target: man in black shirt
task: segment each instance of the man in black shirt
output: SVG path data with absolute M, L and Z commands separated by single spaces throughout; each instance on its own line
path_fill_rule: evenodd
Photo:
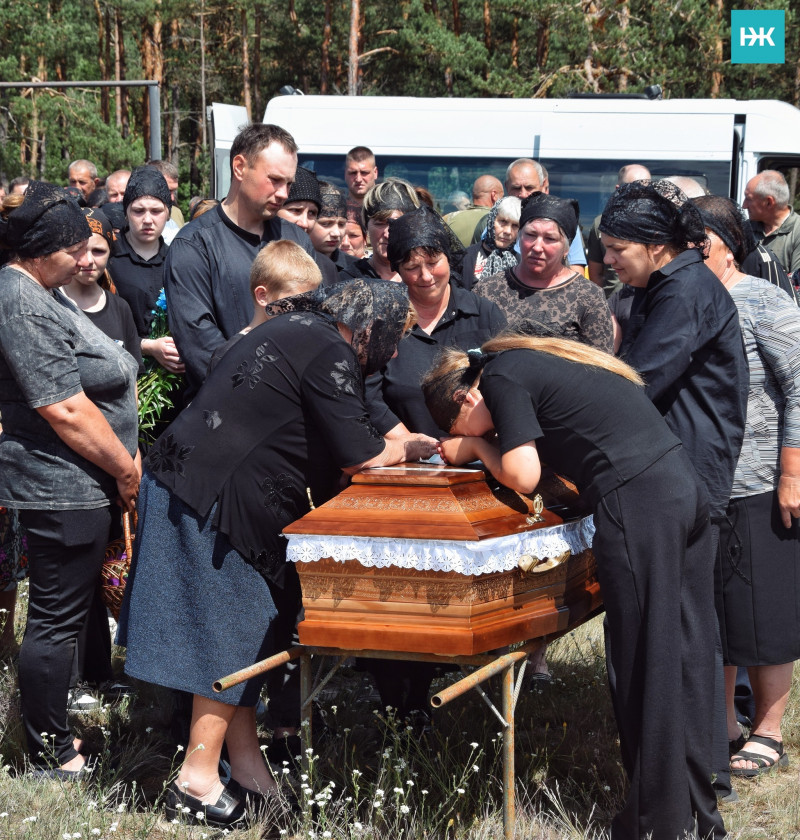
M 165 266 L 164 282 L 170 327 L 185 365 L 189 399 L 204 381 L 213 350 L 250 323 L 254 312 L 249 283 L 250 268 L 259 250 L 272 240 L 291 239 L 313 256 L 314 250 L 306 233 L 297 226 L 278 217 L 278 212 L 287 198 L 297 167 L 297 147 L 291 135 L 282 128 L 267 124 L 254 124 L 244 129 L 235 139 L 230 152 L 231 187 L 222 204 L 183 227 L 171 244 Z

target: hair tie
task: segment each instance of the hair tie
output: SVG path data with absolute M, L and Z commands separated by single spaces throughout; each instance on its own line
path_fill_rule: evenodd
M 476 348 L 467 350 L 467 353 L 470 369 L 474 369 L 481 370 L 485 363 L 485 355 L 480 348 Z

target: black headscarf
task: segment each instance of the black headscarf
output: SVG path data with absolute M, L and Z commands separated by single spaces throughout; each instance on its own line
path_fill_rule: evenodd
M 523 201 L 520 219 L 520 231 L 530 220 L 545 219 L 556 222 L 566 235 L 568 242 L 572 242 L 577 232 L 579 213 L 579 203 L 574 199 L 563 199 L 540 192 L 533 194 Z
M 0 219 L 0 240 L 8 250 L 24 258 L 33 258 L 46 256 L 90 238 L 92 233 L 80 207 L 75 200 L 67 196 L 63 188 L 46 182 L 31 181 L 26 191 L 23 203 L 10 212 L 7 219 Z
M 444 253 L 450 263 L 454 255 L 463 251 L 463 246 L 437 213 L 425 204 L 389 222 L 389 241 L 387 251 L 387 256 L 391 266 L 395 271 L 414 248 L 429 248 Z
M 620 186 L 611 196 L 603 212 L 599 227 L 601 232 L 622 240 L 647 244 L 659 244 L 670 243 L 683 251 L 691 245 L 703 249 L 707 241 L 703 223 L 698 210 L 678 187 L 666 180 L 639 180 Z
M 346 218 L 347 208 L 345 196 L 334 187 L 327 184 L 320 184 L 321 203 L 318 218 Z
M 290 189 L 286 203 L 301 201 L 309 201 L 315 204 L 319 210 L 322 205 L 322 201 L 319 184 L 316 174 L 312 171 L 298 165 L 296 172 L 295 179 Z
M 122 203 L 118 202 L 108 203 L 103 207 L 103 212 L 114 230 L 120 231 L 124 229 L 127 223 Z
M 733 254 L 736 264 L 740 265 L 746 257 L 756 246 L 755 238 L 749 223 L 740 207 L 730 198 L 719 196 L 702 196 L 689 200 L 699 210 L 701 218 L 705 227 L 717 234 Z
M 368 376 L 382 369 L 394 353 L 405 329 L 411 307 L 405 286 L 400 283 L 360 278 L 325 288 L 326 298 L 319 308 L 350 329 L 353 334 L 351 345 L 356 352 L 364 375 Z
M 116 239 L 112 225 L 104 212 L 96 208 L 84 208 L 83 213 L 88 223 L 92 233 L 98 234 L 104 237 L 112 249 Z
M 169 188 L 163 175 L 156 169 L 146 166 L 142 166 L 133 170 L 127 184 L 122 202 L 123 208 L 126 213 L 131 202 L 143 197 L 151 197 L 163 202 L 169 211 L 173 205 Z

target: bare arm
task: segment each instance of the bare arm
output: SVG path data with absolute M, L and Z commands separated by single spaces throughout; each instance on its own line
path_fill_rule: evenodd
M 385 446 L 382 452 L 367 461 L 342 469 L 346 474 L 352 475 L 363 469 L 372 467 L 389 466 L 401 463 L 417 461 L 423 458 L 427 458 L 436 453 L 438 443 L 435 439 L 419 434 L 408 434 L 407 436 L 391 438 L 385 437 Z
M 781 452 L 781 474 L 778 486 L 778 499 L 783 525 L 787 528 L 791 528 L 792 518 L 800 518 L 800 448 L 782 447 Z
M 530 441 L 502 454 L 497 446 L 479 437 L 451 437 L 443 440 L 440 444 L 440 451 L 447 463 L 456 465 L 478 460 L 482 462 L 496 479 L 507 487 L 522 493 L 532 493 L 540 481 L 541 467 L 535 442 Z
M 62 401 L 35 409 L 51 426 L 62 441 L 79 455 L 100 468 L 116 479 L 120 505 L 127 511 L 132 511 L 139 491 L 140 469 L 133 458 L 127 451 L 97 406 L 88 399 L 83 391 Z

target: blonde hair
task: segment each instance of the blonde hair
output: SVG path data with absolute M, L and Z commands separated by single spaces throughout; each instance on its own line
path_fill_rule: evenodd
M 297 244 L 289 240 L 278 240 L 270 243 L 259 252 L 252 266 L 250 274 L 250 286 L 252 294 L 259 285 L 265 288 L 271 302 L 286 297 L 314 290 L 322 283 L 321 271 L 312 258 Z
M 642 378 L 631 366 L 610 354 L 578 341 L 551 337 L 539 337 L 506 331 L 487 341 L 481 348 L 484 353 L 497 352 L 513 349 L 528 349 L 549 354 L 573 362 L 603 369 L 621 376 L 640 386 L 644 385 Z
M 422 388 L 428 410 L 439 428 L 449 431 L 453 426 L 470 389 L 476 386 L 486 360 L 486 354 L 518 349 L 525 349 L 552 355 L 568 361 L 593 367 L 614 373 L 640 386 L 644 384 L 638 373 L 630 366 L 613 356 L 590 346 L 573 340 L 545 337 L 539 337 L 510 332 L 504 332 L 484 343 L 479 351 L 466 352 L 457 348 L 447 348 L 440 353 L 433 368 L 422 379 Z

